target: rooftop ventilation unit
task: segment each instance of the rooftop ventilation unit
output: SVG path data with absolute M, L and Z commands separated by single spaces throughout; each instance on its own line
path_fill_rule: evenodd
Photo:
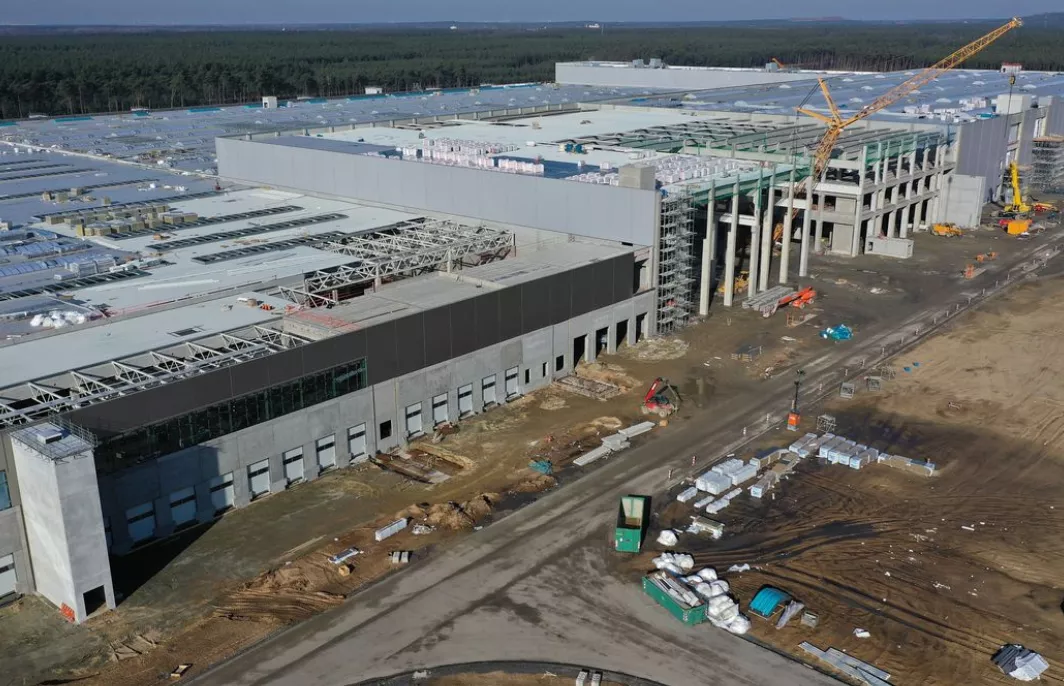
M 36 435 L 37 440 L 40 444 L 45 445 L 56 443 L 62 440 L 64 433 L 59 429 L 52 427 L 47 427 L 39 430 Z

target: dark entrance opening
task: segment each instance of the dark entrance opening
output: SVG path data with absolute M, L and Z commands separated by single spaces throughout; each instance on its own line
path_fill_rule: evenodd
M 626 319 L 616 323 L 616 332 L 615 345 L 618 350 L 623 346 L 627 344 L 628 332 L 628 327 L 629 321 Z
M 573 361 L 574 367 L 584 360 L 586 350 L 587 336 L 584 335 L 573 338 Z
M 104 586 L 100 586 L 83 594 L 86 616 L 91 616 L 98 611 L 106 607 L 106 596 Z

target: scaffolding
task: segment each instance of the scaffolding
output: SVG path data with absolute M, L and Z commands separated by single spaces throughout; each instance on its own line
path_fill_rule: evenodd
M 1032 151 L 1032 174 L 1030 182 L 1031 188 L 1044 192 L 1059 192 L 1064 189 L 1064 136 L 1047 136 L 1034 139 Z
M 337 267 L 316 271 L 305 275 L 302 287 L 281 287 L 282 294 L 290 300 L 306 307 L 328 306 L 339 303 L 341 292 L 360 286 L 380 287 L 384 282 L 437 270 L 448 271 L 483 264 L 505 258 L 513 248 L 514 237 L 509 233 L 480 226 L 474 227 L 443 220 L 420 218 L 413 220 L 400 222 L 370 233 L 348 236 L 321 244 L 316 247 L 353 258 L 351 262 Z
M 657 283 L 657 334 L 667 335 L 687 326 L 693 312 L 693 291 L 695 283 L 694 228 L 694 205 L 691 195 L 685 191 L 663 197 L 661 201 L 660 227 L 657 251 L 658 276 Z

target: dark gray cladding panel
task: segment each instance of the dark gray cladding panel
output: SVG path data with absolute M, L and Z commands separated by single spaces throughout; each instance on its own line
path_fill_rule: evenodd
M 477 349 L 476 323 L 476 309 L 474 299 L 469 299 L 452 304 L 447 308 L 450 314 L 451 328 L 451 345 L 453 357 L 459 357 L 471 353 Z
M 423 316 L 420 312 L 395 321 L 395 345 L 397 356 L 397 370 L 396 375 L 403 375 L 421 369 L 425 366 L 425 337 Z M 372 363 L 372 357 L 369 362 Z
M 366 352 L 366 334 L 364 330 L 351 332 L 314 342 L 302 347 L 304 374 L 310 374 L 354 361 L 365 356 Z
M 550 318 L 552 323 L 557 323 L 571 318 L 571 290 L 572 286 L 571 279 L 571 272 L 563 272 L 548 278 L 550 290 Z
M 606 307 L 613 303 L 613 274 L 616 266 L 613 260 L 610 260 L 596 263 L 591 266 L 593 298 L 593 307 L 596 309 Z
M 297 379 L 303 376 L 302 349 L 295 349 L 276 353 L 266 358 L 270 385 L 276 385 Z
M 507 340 L 518 337 L 527 332 L 533 330 L 523 324 L 522 292 L 520 288 L 509 288 L 498 293 L 499 299 L 500 325 L 500 340 Z
M 526 332 L 536 331 L 552 324 L 550 299 L 551 295 L 550 281 L 549 277 L 525 283 L 520 286 L 521 294 L 523 325 Z
M 613 259 L 614 266 L 612 302 L 616 303 L 631 298 L 634 293 L 634 285 L 636 280 L 634 255 L 630 254 L 626 254 Z
M 236 365 L 223 371 L 227 372 L 230 377 L 233 397 L 263 390 L 271 385 L 270 372 L 271 357 L 263 357 Z
M 489 292 L 475 298 L 476 317 L 475 324 L 475 331 L 477 338 L 477 349 L 490 346 L 501 341 L 500 334 L 499 297 L 497 292 Z
M 452 325 L 450 308 L 439 308 L 424 312 L 425 358 L 425 365 L 430 366 L 442 363 L 452 359 Z
M 594 265 L 588 265 L 572 271 L 571 316 L 577 316 L 592 311 L 596 307 L 594 298 L 595 284 L 593 269 Z
M 398 362 L 397 358 L 395 332 L 395 323 L 390 321 L 375 325 L 367 330 L 367 363 L 368 383 L 375 384 L 388 380 L 397 376 Z

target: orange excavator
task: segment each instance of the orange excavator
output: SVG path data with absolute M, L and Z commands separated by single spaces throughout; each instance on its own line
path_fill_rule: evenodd
M 680 402 L 679 395 L 667 379 L 658 377 L 652 384 L 645 395 L 641 408 L 643 415 L 656 414 L 662 418 L 667 417 L 678 410 Z

